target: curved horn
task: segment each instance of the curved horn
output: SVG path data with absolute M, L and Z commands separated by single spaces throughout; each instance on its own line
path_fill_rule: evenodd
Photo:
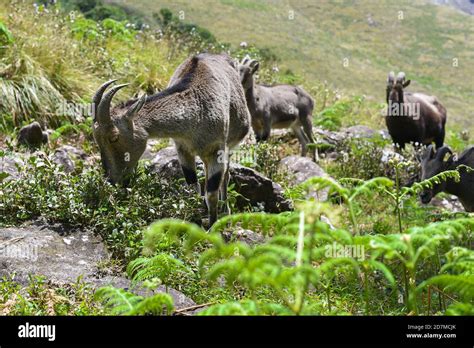
M 112 84 L 116 82 L 118 79 L 114 79 L 108 81 L 101 85 L 94 95 L 92 99 L 93 115 L 92 114 L 94 122 L 98 114 L 97 113 L 98 105 L 99 105 L 102 98 L 103 94 L 108 87 Z
M 130 84 L 126 83 L 128 84 L 123 84 L 112 87 L 104 96 L 101 100 L 98 106 L 97 113 L 97 119 L 100 125 L 101 124 L 106 124 L 111 123 L 110 112 L 110 108 L 111 100 L 117 91 Z
M 395 74 L 392 70 L 388 75 L 387 82 L 389 84 L 393 84 L 395 78 Z
M 399 72 L 397 76 L 397 83 L 403 83 L 405 80 L 405 73 L 403 72 Z
M 450 148 L 446 146 L 442 146 L 444 147 L 439 148 L 436 153 L 436 159 L 442 161 L 443 161 L 444 157 L 446 154 L 447 153 L 453 154 Z
M 249 55 L 247 54 L 242 60 L 241 64 L 244 65 L 248 63 L 251 59 Z
M 259 63 L 257 60 L 254 59 L 250 61 L 249 65 L 250 67 L 254 67 L 255 65 Z

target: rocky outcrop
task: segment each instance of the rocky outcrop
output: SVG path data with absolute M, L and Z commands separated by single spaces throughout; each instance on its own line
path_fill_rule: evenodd
M 14 227 L 0 229 L 0 276 L 16 274 L 15 279 L 21 283 L 26 282 L 29 274 L 40 274 L 55 282 L 73 282 L 81 275 L 87 279 L 92 277 L 97 270 L 97 263 L 108 259 L 109 255 L 101 240 L 88 231 L 72 231 L 59 224 L 55 225 L 48 225 L 37 222 L 19 227 Z
M 264 236 L 251 230 L 239 228 L 240 227 L 235 227 L 230 230 L 226 230 L 222 232 L 224 239 L 228 242 L 233 242 L 238 241 L 242 242 L 251 246 L 264 243 L 266 239 Z
M 274 213 L 279 213 L 285 211 L 292 210 L 291 204 L 283 195 L 283 191 L 280 185 L 276 183 L 252 169 L 232 163 L 230 167 L 231 185 L 233 182 L 236 192 L 240 194 L 237 198 L 237 205 L 240 210 L 247 206 L 258 207 L 267 212 Z
M 281 186 L 254 170 L 237 164 L 231 163 L 230 168 L 231 184 L 234 184 L 235 191 L 240 194 L 236 199 L 236 203 L 239 209 L 242 209 L 249 206 L 258 207 L 267 212 L 276 213 L 287 211 L 292 209 L 291 203 L 285 199 Z M 184 178 L 177 157 L 175 147 L 169 147 L 159 151 L 151 163 L 151 171 L 167 177 Z M 201 161 L 197 161 L 197 165 L 198 175 L 203 176 L 203 165 Z
M 9 152 L 0 157 L 0 173 L 6 173 L 1 175 L 6 176 L 2 179 L 8 181 L 11 180 L 15 180 L 20 178 L 20 170 L 25 164 L 25 159 L 23 154 L 14 152 Z
M 139 287 L 132 286 L 131 281 L 120 275 L 113 275 L 99 276 L 104 273 L 103 269 L 110 257 L 105 246 L 99 238 L 87 230 L 76 230 L 68 228 L 60 224 L 49 225 L 39 222 L 34 222 L 20 227 L 0 228 L 0 276 L 10 277 L 14 275 L 14 280 L 21 284 L 28 284 L 29 275 L 42 275 L 49 281 L 56 284 L 66 284 L 75 282 L 81 275 L 85 282 L 96 288 L 109 285 L 125 289 L 144 296 L 166 291 L 165 286 L 160 286 L 152 292 Z M 175 289 L 168 288 L 168 293 L 173 297 L 176 309 L 188 307 L 195 305 L 194 301 Z
M 298 156 L 289 156 L 282 159 L 280 163 L 281 167 L 290 174 L 289 179 L 291 184 L 296 185 L 300 184 L 313 177 L 329 177 L 326 173 L 319 165 L 315 163 L 309 158 L 302 157 Z M 311 191 L 308 193 L 307 198 L 313 198 L 319 201 L 325 201 L 328 197 L 328 189 L 324 189 L 317 191 Z
M 75 169 L 75 162 L 79 160 L 83 161 L 87 164 L 88 158 L 84 151 L 73 146 L 67 145 L 63 145 L 57 148 L 52 156 L 52 160 L 56 163 L 62 166 L 63 170 L 67 173 L 72 173 Z

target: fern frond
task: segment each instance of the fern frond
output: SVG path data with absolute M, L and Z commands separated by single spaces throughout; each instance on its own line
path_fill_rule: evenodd
M 163 293 L 159 293 L 152 296 L 147 297 L 135 305 L 131 310 L 126 313 L 128 315 L 156 315 L 171 314 L 174 310 L 174 305 L 172 297 L 168 294 Z
M 171 255 L 161 253 L 151 258 L 141 257 L 143 258 L 138 258 L 129 263 L 127 267 L 127 272 L 133 282 L 139 282 L 155 278 L 161 279 L 165 281 L 173 274 L 179 272 L 191 272 L 184 264 L 181 260 L 177 259 Z
M 121 288 L 116 288 L 112 286 L 107 286 L 98 289 L 95 294 L 95 297 L 100 300 L 104 301 L 105 306 L 110 309 L 112 315 L 123 315 L 128 313 L 133 310 L 135 306 L 143 300 L 143 297 L 136 295 L 125 290 Z
M 440 287 L 443 291 L 449 292 L 456 293 L 462 298 L 468 301 L 472 300 L 474 297 L 474 275 L 465 275 L 441 275 L 435 276 L 427 280 L 420 284 L 417 288 L 418 291 L 429 285 L 436 285 Z

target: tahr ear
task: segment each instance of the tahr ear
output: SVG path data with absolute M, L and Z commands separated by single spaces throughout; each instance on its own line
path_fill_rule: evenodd
M 137 100 L 127 111 L 124 117 L 129 120 L 132 121 L 133 119 L 141 109 L 144 105 L 146 102 L 147 97 L 145 94 Z
M 410 86 L 411 80 L 407 80 L 407 81 L 403 83 L 403 86 L 404 88 L 408 86 L 409 84 Z

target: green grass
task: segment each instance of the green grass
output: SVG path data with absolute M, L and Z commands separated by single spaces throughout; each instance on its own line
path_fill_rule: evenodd
M 383 176 L 394 178 L 394 163 L 381 163 L 382 150 L 390 141 L 376 138 L 344 142 L 336 149 L 338 153 L 349 153 L 348 159 L 323 160 L 320 165 L 344 186 L 340 191 L 333 182 L 334 193 L 327 203 L 301 202 L 303 189 L 290 186 L 288 174 L 277 166 L 281 158 L 299 151 L 296 141 L 289 143 L 272 140 L 265 144 L 241 146 L 256 157 L 255 163 L 248 164 L 283 186 L 289 198 L 294 199 L 297 211 L 289 214 L 241 214 L 224 218 L 218 225 L 232 229 L 236 224 L 275 239 L 252 249 L 238 244 L 227 244 L 198 227 L 175 221 L 160 230 L 171 218 L 200 223 L 206 212 L 202 199 L 187 189 L 183 179 L 168 179 L 152 173 L 141 163 L 130 188 L 113 187 L 106 182 L 97 159 L 92 159 L 92 167 L 77 159 L 75 172 L 67 174 L 51 160 L 54 151 L 60 144 L 73 144 L 91 155 L 99 153 L 91 138 L 91 118 L 77 122 L 55 111 L 61 102 L 87 103 L 100 82 L 117 77 L 132 84 L 116 100 L 127 98 L 138 91 L 150 93 L 165 87 L 176 66 L 188 55 L 204 47 L 182 34 L 170 33 L 157 39 L 151 31 L 141 32 L 111 20 L 97 22 L 78 16 L 74 18 L 52 11 L 35 14 L 31 2 L 15 3 L 0 0 L 0 34 L 4 43 L 0 50 L 0 90 L 5 97 L 0 104 L 0 130 L 7 132 L 0 156 L 20 156 L 11 144 L 19 126 L 34 119 L 55 128 L 49 144 L 28 157 L 20 180 L 7 181 L 0 172 L 0 226 L 16 224 L 41 216 L 49 221 L 88 227 L 101 236 L 114 256 L 110 264 L 100 264 L 99 268 L 119 268 L 129 263 L 153 266 L 138 277 L 150 286 L 160 283 L 181 291 L 199 303 L 217 303 L 207 313 L 234 314 L 276 313 L 329 314 L 412 314 L 413 301 L 398 302 L 400 287 L 415 293 L 414 285 L 403 281 L 407 265 L 413 266 L 411 260 L 392 259 L 396 250 L 411 258 L 409 232 L 415 226 L 422 228 L 431 222 L 445 222 L 446 232 L 439 226 L 426 238 L 419 234 L 418 243 L 453 233 L 451 242 L 431 246 L 431 253 L 418 262 L 418 268 L 411 268 L 410 275 L 421 281 L 438 274 L 441 289 L 431 296 L 441 302 L 428 314 L 466 314 L 473 309 L 460 293 L 454 295 L 453 308 L 446 308 L 444 290 L 450 290 L 441 268 L 455 246 L 468 246 L 472 235 L 472 218 L 466 221 L 471 227 L 455 239 L 456 223 L 448 220 L 468 215 L 420 205 L 415 194 L 404 197 L 399 205 L 393 202 L 393 188 L 386 179 L 378 179 L 378 185 L 365 187 L 350 204 L 347 195 L 358 190 L 354 180 L 340 180 L 349 177 L 365 180 Z M 237 45 L 242 40 L 256 45 L 244 50 L 234 48 L 231 53 L 241 58 L 246 52 L 266 58 L 260 73 L 262 82 L 303 84 L 316 100 L 314 123 L 332 129 L 359 124 L 384 128 L 381 115 L 386 71 L 402 67 L 414 81 L 414 86 L 435 94 L 448 106 L 452 120 L 447 135 L 448 143 L 458 152 L 470 143 L 459 131 L 473 126 L 467 116 L 473 109 L 468 103 L 469 77 L 473 67 L 472 42 L 467 40 L 472 34 L 472 19 L 445 8 L 402 3 L 406 18 L 402 25 L 391 17 L 399 7 L 390 1 L 375 7 L 373 2 L 308 2 L 221 1 L 211 3 L 205 0 L 201 8 L 194 2 L 161 2 L 159 6 L 185 11 L 186 25 L 193 22 L 210 29 L 219 39 Z M 302 293 L 300 268 L 294 266 L 297 219 L 300 210 L 306 210 L 308 223 L 314 224 L 323 213 L 339 229 L 317 231 L 316 236 L 326 243 L 333 240 L 361 242 L 392 271 L 398 283 L 398 288 L 390 288 L 382 277 L 365 263 L 360 263 L 358 277 L 350 268 L 339 268 L 338 261 L 324 257 L 307 261 L 319 279 Z M 110 309 L 92 297 L 93 291 L 83 282 L 59 287 L 34 276 L 23 289 L 11 279 L 0 279 L 0 312 L 12 315 L 105 315 Z M 143 299 L 140 313 L 161 313 L 164 298 Z M 271 260 L 283 263 L 274 270 L 289 277 L 258 277 L 272 264 Z M 417 167 L 411 160 L 397 171 L 403 183 Z M 452 49 L 460 59 L 460 67 L 448 74 L 442 67 L 451 61 Z M 260 50 L 266 46 L 280 56 L 280 73 L 272 72 L 271 51 Z M 230 281 L 228 285 L 213 284 L 209 271 Z M 407 41 L 407 45 L 387 45 L 388 39 L 395 36 Z M 392 252 L 382 255 L 377 243 L 390 242 Z M 123 294 L 107 288 L 104 292 L 111 302 Z M 365 15 L 370 12 L 379 26 L 368 27 Z M 302 294 L 302 298 L 286 309 L 280 306 Z M 193 231 L 210 243 L 194 243 Z M 145 9 L 148 0 L 127 5 Z M 297 11 L 294 21 L 287 18 L 289 9 Z M 342 57 L 349 57 L 349 67 L 342 68 Z M 176 266 L 178 258 L 186 265 L 186 271 Z M 154 150 L 167 146 L 167 141 L 159 141 Z M 422 314 L 427 309 L 423 300 L 418 304 Z M 230 188 L 230 205 L 237 194 Z M 175 237 L 173 229 L 186 233 Z M 138 276 L 133 270 L 128 274 L 132 279 Z M 137 259 L 140 254 L 153 260 Z M 156 219 L 158 224 L 147 228 Z
M 2 94 L 0 130 L 9 133 L 13 128 L 35 120 L 54 128 L 58 127 L 65 123 L 84 120 L 83 114 L 69 115 L 63 111 L 68 104 L 84 104 L 90 101 L 94 92 L 101 83 L 112 78 L 117 78 L 124 82 L 130 82 L 131 86 L 117 96 L 117 101 L 138 92 L 153 93 L 164 88 L 176 67 L 183 61 L 188 54 L 185 47 L 181 44 L 165 38 L 159 39 L 125 27 L 125 23 L 107 19 L 99 23 L 85 19 L 78 14 L 68 16 L 54 10 L 34 12 L 33 4 L 29 2 L 15 3 L 4 0 L 0 0 L 0 22 L 6 27 L 13 38 L 8 44 L 0 47 L 0 93 Z
M 107 0 L 111 2 L 120 3 L 149 14 L 162 8 L 170 8 L 175 14 L 184 10 L 185 20 L 209 29 L 218 39 L 236 46 L 245 41 L 260 48 L 267 47 L 276 53 L 280 60 L 281 70 L 290 69 L 302 77 L 308 87 L 325 80 L 334 88 L 357 95 L 366 95 L 369 100 L 384 102 L 386 74 L 391 70 L 403 70 L 412 81 L 411 91 L 418 91 L 436 95 L 448 109 L 448 129 L 470 129 L 474 131 L 472 94 L 474 86 L 469 76 L 474 76 L 474 18 L 449 7 L 432 5 L 422 0 L 414 1 L 313 1 L 309 0 L 295 1 L 257 1 L 205 0 L 201 1 L 167 0 L 156 2 L 151 0 L 131 1 Z M 377 26 L 369 26 L 367 19 L 369 12 Z M 343 67 L 343 58 L 349 58 L 349 67 Z M 458 58 L 459 67 L 452 67 L 453 58 Z M 403 11 L 404 19 L 398 21 L 398 11 Z M 294 11 L 294 20 L 289 20 L 289 11 Z
M 94 289 L 80 278 L 74 283 L 60 285 L 51 283 L 42 276 L 31 276 L 27 284 L 23 286 L 16 282 L 13 275 L 11 278 L 7 277 L 0 278 L 0 315 L 32 316 L 35 315 L 43 316 L 48 315 L 72 315 L 76 316 L 89 315 L 102 315 L 105 313 L 100 302 L 94 299 Z

